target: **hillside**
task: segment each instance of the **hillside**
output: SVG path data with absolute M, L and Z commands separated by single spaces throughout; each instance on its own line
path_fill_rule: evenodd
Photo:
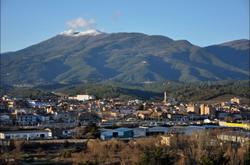
M 33 98 L 37 98 L 56 95 L 60 95 L 73 96 L 79 94 L 92 94 L 99 98 L 111 98 L 132 99 L 155 100 L 163 100 L 163 92 L 166 91 L 168 98 L 174 98 L 179 101 L 184 102 L 188 102 L 192 101 L 196 102 L 227 101 L 231 98 L 235 96 L 240 97 L 244 103 L 250 104 L 250 92 L 249 81 L 227 81 L 205 82 L 195 82 L 189 83 L 170 81 L 162 83 L 140 84 L 129 84 L 110 82 L 91 83 L 71 84 L 62 84 L 44 85 L 33 87 L 5 87 L 3 90 L 0 86 L 0 96 L 7 94 L 8 95 L 14 97 L 21 98 L 25 98 L 29 97 Z
M 185 82 L 219 80 L 240 80 L 249 79 L 249 40 L 239 40 L 211 46 L 203 48 L 196 46 L 185 40 L 174 40 L 164 36 L 154 35 L 148 35 L 140 33 L 109 33 L 96 32 L 92 34 L 78 33 L 76 32 L 69 35 L 62 33 L 40 43 L 15 52 L 5 53 L 1 54 L 1 82 L 8 85 L 19 84 L 30 84 L 35 85 L 57 83 L 68 84 L 73 83 L 111 81 L 130 83 L 135 83 L 156 82 L 168 80 L 176 80 Z

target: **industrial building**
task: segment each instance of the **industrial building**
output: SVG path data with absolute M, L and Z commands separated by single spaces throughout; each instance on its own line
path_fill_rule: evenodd
M 132 138 L 134 137 L 134 133 L 132 129 L 126 128 L 118 128 L 113 130 L 111 129 L 104 129 L 101 133 L 100 138 L 103 140 L 107 140 L 113 138 L 120 138 L 127 139 Z
M 23 140 L 40 139 L 51 139 L 52 137 L 52 133 L 50 129 L 46 129 L 44 130 L 25 130 L 9 131 L 4 131 L 0 132 L 0 139 L 12 139 L 19 140 L 23 139 Z

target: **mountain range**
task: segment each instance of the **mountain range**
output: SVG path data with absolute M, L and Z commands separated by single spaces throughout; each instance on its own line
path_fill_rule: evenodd
M 232 41 L 206 47 L 201 47 L 194 45 L 186 40 L 176 40 L 160 35 L 149 35 L 141 33 L 105 33 L 96 30 L 81 32 L 67 31 L 59 34 L 47 40 L 20 50 L 13 52 L 1 53 L 1 82 L 5 84 L 33 84 L 31 85 L 60 83 L 67 84 L 73 83 L 92 82 L 113 81 L 131 83 L 146 83 L 173 80 L 186 82 L 201 81 L 228 80 L 242 80 L 249 79 L 249 61 L 250 41 L 246 39 Z

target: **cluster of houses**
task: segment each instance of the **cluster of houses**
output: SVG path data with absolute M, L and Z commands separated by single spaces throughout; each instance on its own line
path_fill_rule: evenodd
M 179 102 L 172 98 L 161 101 L 145 101 L 136 99 L 134 100 L 123 100 L 118 98 L 106 99 L 97 99 L 92 95 L 78 95 L 73 97 L 57 96 L 53 96 L 35 99 L 27 98 L 13 98 L 6 96 L 0 97 L 0 139 L 48 139 L 56 137 L 62 137 L 70 138 L 77 128 L 94 124 L 100 128 L 100 138 L 104 140 L 115 138 L 130 138 L 141 137 L 159 133 L 168 134 L 175 131 L 185 133 L 192 132 L 195 126 L 192 125 L 212 124 L 220 127 L 219 123 L 225 122 L 221 127 L 225 127 L 230 126 L 245 129 L 250 129 L 249 120 L 250 122 L 250 105 L 242 104 L 240 99 L 235 97 L 228 101 L 214 104 L 209 104 L 185 103 Z M 195 130 L 204 129 L 201 125 L 200 128 L 195 128 Z M 115 127 L 117 129 L 109 129 Z M 232 124 L 237 122 L 237 124 Z

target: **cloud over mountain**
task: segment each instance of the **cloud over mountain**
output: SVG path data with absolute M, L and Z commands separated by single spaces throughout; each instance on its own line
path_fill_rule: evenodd
M 67 27 L 74 30 L 83 29 L 91 29 L 95 28 L 96 24 L 96 23 L 95 19 L 92 18 L 88 19 L 87 19 L 80 17 L 79 18 L 73 19 L 66 22 Z

